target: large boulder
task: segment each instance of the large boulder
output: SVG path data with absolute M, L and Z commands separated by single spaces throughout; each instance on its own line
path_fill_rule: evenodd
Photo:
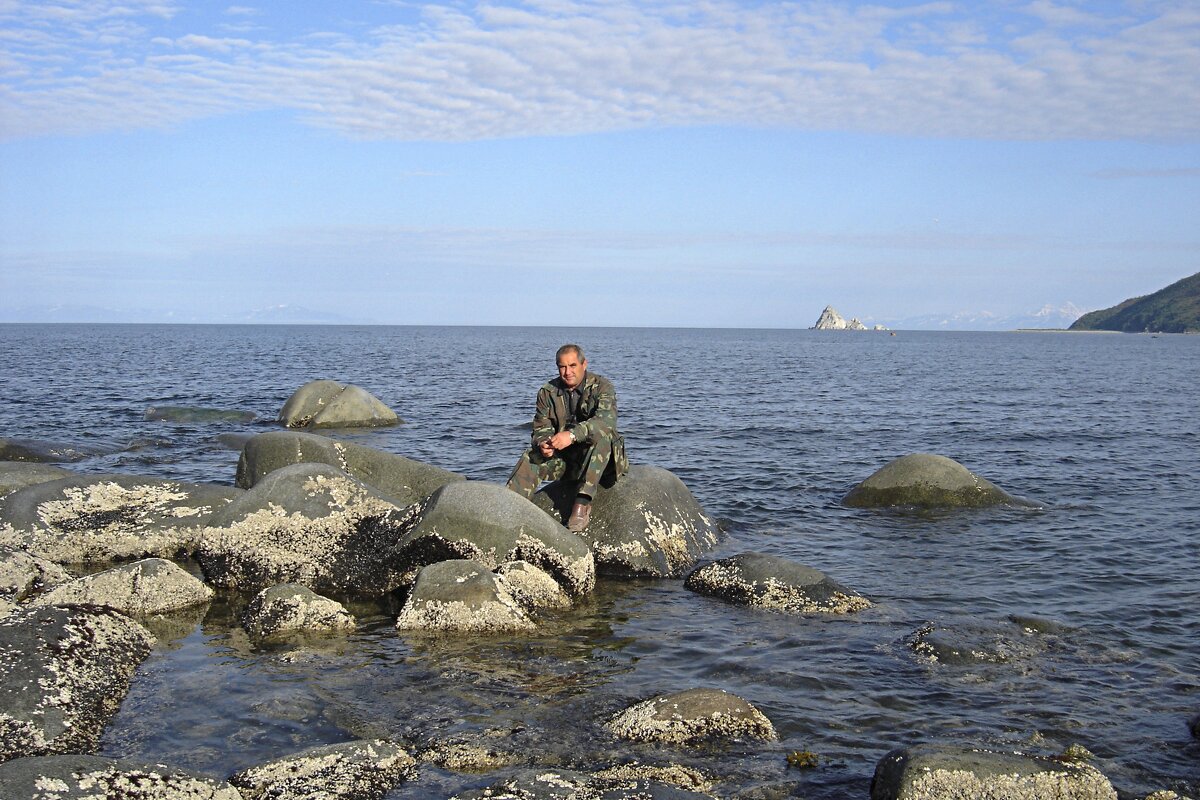
M 251 636 L 260 639 L 296 633 L 331 633 L 354 630 L 356 623 L 355 619 L 342 604 L 314 593 L 306 587 L 296 584 L 281 584 L 265 589 L 254 597 L 243 612 L 241 619 L 242 626 Z
M 32 555 L 22 550 L 0 550 L 0 597 L 13 601 L 20 601 L 36 592 L 47 590 L 73 579 L 71 575 L 58 564 Z
M 101 733 L 128 690 L 132 674 L 149 653 L 155 640 L 140 624 L 114 610 L 89 607 L 48 607 L 20 610 L 0 619 L 0 762 L 23 756 L 88 751 L 97 747 Z
M 315 747 L 238 772 L 229 781 L 241 790 L 242 800 L 316 800 L 337 797 L 341 800 L 377 800 L 414 773 L 415 760 L 397 744 L 384 740 L 361 740 L 332 745 Z
M 649 741 L 691 746 L 722 740 L 741 739 L 775 740 L 777 735 L 770 720 L 746 700 L 722 690 L 699 688 L 651 699 L 635 705 L 611 719 L 607 724 L 608 729 L 619 738 L 637 741 Z
M 935 454 L 919 453 L 904 456 L 890 462 L 853 488 L 843 499 L 843 504 L 852 507 L 907 507 L 927 509 L 942 508 L 972 508 L 999 505 L 1030 505 L 1025 501 L 1013 497 L 952 459 Z
M 409 505 L 423 499 L 447 483 L 465 480 L 464 476 L 427 464 L 394 454 L 357 444 L 342 442 L 320 435 L 289 431 L 277 431 L 257 435 L 244 444 L 237 468 L 236 486 L 249 489 L 272 471 L 291 464 L 307 462 L 328 464 L 377 489 L 401 505 Z
M 91 755 L 68 754 L 19 758 L 0 765 L 0 797 L 13 799 L 48 800 L 114 800 L 118 798 L 135 800 L 243 800 L 237 789 L 225 782 L 162 764 L 146 764 Z
M 492 570 L 507 561 L 524 560 L 546 571 L 574 598 L 591 593 L 595 582 L 595 565 L 592 553 L 586 544 L 521 496 L 499 485 L 467 481 L 447 484 L 436 491 L 417 510 L 411 528 L 406 531 L 395 548 L 395 560 L 414 579 L 418 570 L 426 565 L 450 559 L 472 559 Z
M 459 559 L 452 559 L 431 564 L 421 569 L 396 622 L 397 629 L 408 630 L 490 633 L 532 631 L 536 626 L 508 589 L 504 580 L 476 561 Z
M 400 574 L 393 566 L 389 554 L 409 516 L 386 497 L 333 466 L 305 463 L 277 469 L 211 518 L 201 537 L 196 556 L 208 581 L 216 586 L 256 592 L 279 583 L 299 583 L 321 593 L 372 595 L 385 594 L 401 585 Z
M 1117 794 L 1106 777 L 1089 765 L 1062 760 L 952 746 L 925 745 L 890 751 L 877 765 L 871 785 L 870 800 L 957 800 L 961 798 L 977 798 L 981 800 L 1015 800 L 1045 798 L 1060 800 L 1116 800 Z
M 43 463 L 19 461 L 0 461 L 0 497 L 31 485 L 69 477 L 74 474 L 69 470 Z
M 698 558 L 716 543 L 718 536 L 716 525 L 705 513 L 687 487 L 670 471 L 654 466 L 633 465 L 627 474 L 610 487 L 600 486 L 594 498 L 589 527 L 580 535 L 591 545 L 600 574 L 635 577 L 678 577 L 695 564 Z M 548 512 L 566 520 L 574 503 L 576 486 L 571 481 L 555 481 L 534 495 L 534 502 Z
M 753 606 L 773 611 L 794 614 L 817 612 L 836 613 L 851 613 L 871 607 L 870 601 L 838 583 L 820 571 L 784 558 L 753 553 L 744 553 L 700 566 L 688 576 L 684 584 L 689 590 L 737 604 Z
M 134 616 L 144 616 L 169 613 L 209 602 L 214 595 L 213 590 L 181 567 L 164 559 L 150 558 L 71 580 L 36 598 L 32 605 L 55 605 L 88 604 L 106 607 Z
M 401 423 L 399 417 L 376 397 L 360 387 L 329 380 L 317 380 L 308 383 L 296 390 L 286 402 L 279 415 L 279 422 L 291 428 L 334 428 L 386 426 Z
M 0 548 L 23 549 L 34 555 L 63 564 L 101 562 L 148 557 L 177 557 L 189 555 L 209 517 L 244 492 L 232 487 L 190 483 L 126 475 L 79 475 L 26 487 L 0 499 Z

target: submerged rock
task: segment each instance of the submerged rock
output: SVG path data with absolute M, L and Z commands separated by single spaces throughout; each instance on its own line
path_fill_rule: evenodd
M 650 741 L 692 746 L 717 740 L 748 739 L 774 740 L 778 737 L 769 719 L 747 701 L 723 690 L 700 688 L 646 700 L 613 717 L 606 726 L 618 738 L 639 741 Z
M 627 474 L 610 487 L 600 486 L 593 500 L 590 525 L 580 536 L 591 545 L 599 572 L 607 576 L 677 577 L 695 564 L 696 560 L 717 542 L 717 529 L 688 489 L 673 473 L 659 467 L 633 465 Z M 556 481 L 534 495 L 534 503 L 565 521 L 576 498 L 574 482 Z
M 248 423 L 254 421 L 257 415 L 253 411 L 220 409 L 201 407 L 177 406 L 150 406 L 144 413 L 144 419 L 151 421 L 161 421 L 180 424 L 195 423 Z
M 34 555 L 63 564 L 100 562 L 147 557 L 178 557 L 190 554 L 210 515 L 243 494 L 236 488 L 125 475 L 80 475 L 26 487 L 0 499 L 0 548 L 24 549 Z
M 437 490 L 417 511 L 412 526 L 404 534 L 395 549 L 395 558 L 413 577 L 422 566 L 450 559 L 472 559 L 493 570 L 506 561 L 524 560 L 549 573 L 570 596 L 579 598 L 591 592 L 595 582 L 595 562 L 588 546 L 521 496 L 499 485 L 468 481 L 448 484 Z
M 69 470 L 43 463 L 16 461 L 0 461 L 0 498 L 28 486 L 69 477 L 74 474 Z
M 445 484 L 465 480 L 464 476 L 424 463 L 358 444 L 342 442 L 320 435 L 290 431 L 276 431 L 257 435 L 245 443 L 237 468 L 236 485 L 247 489 L 253 487 L 267 474 L 282 467 L 303 462 L 328 464 L 377 489 L 402 506 L 418 502 Z
M 50 607 L 21 610 L 0 619 L 0 762 L 21 756 L 90 751 L 97 747 L 101 733 L 128 690 L 131 676 L 155 644 L 152 636 L 137 622 L 113 610 L 90 607 Z
M 21 550 L 0 550 L 0 597 L 16 602 L 22 600 L 36 592 L 48 590 L 72 579 L 71 575 L 59 565 Z
M 357 386 L 329 380 L 317 380 L 308 383 L 296 390 L 286 402 L 279 415 L 278 421 L 290 428 L 335 428 L 389 426 L 402 422 L 395 413 L 372 394 Z
M 386 497 L 330 465 L 304 463 L 275 470 L 237 500 L 213 516 L 200 538 L 196 556 L 208 581 L 216 586 L 257 591 L 279 583 L 299 583 L 321 593 L 374 595 L 385 594 L 401 585 L 400 574 L 388 556 L 408 516 Z
M 486 788 L 457 794 L 450 800 L 580 800 L 711 800 L 711 795 L 693 791 L 648 778 L 632 775 L 591 775 L 577 771 L 551 768 L 529 768 L 521 771 Z
M 784 558 L 753 553 L 744 553 L 699 567 L 688 576 L 684 584 L 689 590 L 738 604 L 753 606 L 779 612 L 796 614 L 813 612 L 850 613 L 871 607 L 870 601 L 837 583 L 820 571 Z
M 237 789 L 225 782 L 162 764 L 148 764 L 89 755 L 69 754 L 19 758 L 0 765 L 0 797 L 13 799 L 26 798 L 41 800 L 112 800 L 128 798 L 139 800 L 243 800 Z
M 985 479 L 976 475 L 954 460 L 935 454 L 919 453 L 905 456 L 890 462 L 852 489 L 843 499 L 843 505 L 853 507 L 971 508 L 998 505 L 1030 505 L 1026 502 L 1009 495 Z
M 963 747 L 927 745 L 890 751 L 877 765 L 871 785 L 871 800 L 956 800 L 963 798 L 1018 800 L 1046 798 L 1061 800 L 1116 800 L 1117 795 L 1107 778 L 1092 766 L 1012 753 L 1000 753 Z
M 229 781 L 241 790 L 242 800 L 317 800 L 321 798 L 343 798 L 347 800 L 377 800 L 398 784 L 412 775 L 415 761 L 400 745 L 384 740 L 360 740 L 340 744 L 316 747 L 235 773 Z
M 91 446 L 87 447 L 71 444 L 29 439 L 12 439 L 0 437 L 0 461 L 47 463 L 77 462 L 89 457 L 107 452 L 115 452 L 117 449 L 98 448 Z
M 241 617 L 241 625 L 252 637 L 265 638 L 281 634 L 338 632 L 353 630 L 356 625 L 355 619 L 342 604 L 313 592 L 305 586 L 290 583 L 276 585 L 263 590 L 251 600 Z
M 164 559 L 150 558 L 72 580 L 35 599 L 33 605 L 53 605 L 86 604 L 107 607 L 130 615 L 139 616 L 170 613 L 209 602 L 214 595 L 213 590 L 181 567 Z
M 494 633 L 532 631 L 536 626 L 510 592 L 503 580 L 476 561 L 456 559 L 436 562 L 421 569 L 396 622 L 396 628 L 405 630 Z
M 952 628 L 927 624 L 907 638 L 906 644 L 918 658 L 930 664 L 963 665 L 994 663 L 1006 663 L 1017 660 L 1037 650 L 1042 645 L 1034 639 L 1023 639 L 1020 644 L 1010 631 L 983 624 L 960 624 Z

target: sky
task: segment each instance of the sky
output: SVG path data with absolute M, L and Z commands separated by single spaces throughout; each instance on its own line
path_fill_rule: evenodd
M 591 325 L 805 328 L 828 306 L 872 324 L 956 313 L 1019 315 L 1047 306 L 1092 310 L 1156 290 L 1200 270 L 1200 4 L 1194 0 L 933 2 L 576 1 L 420 3 L 391 0 L 205 3 L 170 0 L 0 0 L 0 321 L 83 318 L 97 309 L 129 321 L 233 321 L 281 307 L 335 321 L 384 324 Z

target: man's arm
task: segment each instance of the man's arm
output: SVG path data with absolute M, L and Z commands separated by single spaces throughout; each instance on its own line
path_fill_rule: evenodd
M 571 428 L 577 442 L 593 442 L 596 434 L 603 433 L 611 437 L 615 435 L 617 427 L 617 402 L 615 389 L 610 381 L 605 378 L 599 378 L 598 386 L 599 395 L 596 409 L 592 417 L 584 421 L 578 422 Z
M 537 448 L 539 444 L 552 436 L 556 433 L 551 414 L 553 407 L 553 400 L 549 385 L 541 387 L 537 395 L 535 412 L 531 437 L 532 446 Z

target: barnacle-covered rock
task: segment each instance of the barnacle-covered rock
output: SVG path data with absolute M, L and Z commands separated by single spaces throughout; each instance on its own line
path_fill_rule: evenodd
M 508 589 L 504 580 L 477 562 L 469 560 L 446 560 L 423 567 L 396 621 L 397 628 L 407 630 L 490 633 L 532 631 L 536 626 Z
M 162 764 L 149 764 L 90 755 L 69 754 L 19 758 L 0 765 L 0 798 L 29 798 L 37 800 L 111 800 L 129 798 L 139 800 L 244 800 L 237 790 L 227 783 Z
M 130 615 L 141 616 L 174 612 L 210 601 L 214 594 L 213 590 L 191 574 L 177 565 L 164 559 L 153 558 L 143 560 L 72 580 L 36 598 L 32 605 L 90 604 L 111 608 Z
M 252 637 L 263 638 L 294 633 L 322 633 L 354 630 L 356 623 L 355 619 L 342 604 L 313 592 L 305 586 L 290 583 L 276 585 L 263 590 L 250 601 L 241 617 L 242 626 Z
M 644 701 L 617 715 L 607 723 L 608 729 L 619 738 L 638 741 L 656 741 L 670 744 L 691 746 L 719 740 L 746 739 L 774 740 L 778 737 L 770 720 L 746 700 L 722 690 L 698 688 Z
M 719 598 L 734 603 L 785 613 L 797 614 L 814 612 L 837 613 L 851 613 L 870 607 L 870 601 L 839 584 L 820 571 L 780 557 L 750 553 L 744 553 L 732 557 L 715 561 L 697 568 L 686 578 L 685 587 L 698 593 Z
M 360 740 L 340 744 L 316 747 L 238 772 L 229 781 L 241 790 L 243 800 L 314 800 L 321 798 L 339 798 L 345 800 L 377 800 L 412 774 L 415 761 L 399 744 L 384 740 Z

